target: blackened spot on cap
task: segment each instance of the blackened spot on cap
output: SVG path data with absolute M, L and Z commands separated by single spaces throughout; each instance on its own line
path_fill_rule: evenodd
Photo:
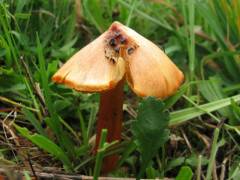
M 114 58 L 110 58 L 110 60 L 114 65 L 116 63 Z
M 120 49 L 120 47 L 115 47 L 114 50 L 116 53 L 119 53 Z
M 113 47 L 114 46 L 116 46 L 116 42 L 114 38 L 112 38 L 111 40 L 110 38 L 109 45 Z
M 130 46 L 127 50 L 128 55 L 130 55 L 134 52 L 134 48 L 131 47 Z
M 120 38 L 120 42 L 121 44 L 125 44 L 126 42 L 126 38 L 122 36 Z

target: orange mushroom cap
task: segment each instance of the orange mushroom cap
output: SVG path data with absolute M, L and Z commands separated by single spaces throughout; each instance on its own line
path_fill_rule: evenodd
M 52 78 L 54 82 L 66 84 L 68 86 L 78 91 L 89 92 L 100 92 L 109 90 L 115 87 L 119 81 L 126 77 L 128 84 L 135 93 L 140 96 L 153 96 L 162 99 L 171 95 L 177 90 L 183 81 L 184 75 L 159 47 L 133 30 L 125 26 L 118 22 L 114 22 L 108 30 L 75 54 L 56 72 Z

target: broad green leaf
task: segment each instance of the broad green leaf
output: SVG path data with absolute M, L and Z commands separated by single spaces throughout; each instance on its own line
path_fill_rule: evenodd
M 185 166 L 181 167 L 181 168 L 176 178 L 176 180 L 191 180 L 193 175 L 193 173 L 190 167 L 186 166 Z
M 159 148 L 167 141 L 169 136 L 169 132 L 167 128 L 168 127 L 169 115 L 167 112 L 163 112 L 164 106 L 164 104 L 160 101 L 152 97 L 148 97 L 147 99 L 143 100 L 141 104 L 139 105 L 137 119 L 138 120 L 133 123 L 132 130 L 134 135 L 135 141 L 141 154 L 141 158 L 142 160 L 141 165 L 141 169 L 139 175 L 140 176 L 142 175 L 151 160 L 157 153 Z
M 19 131 L 21 135 L 28 139 L 33 143 L 39 147 L 46 151 L 55 157 L 59 160 L 69 169 L 71 169 L 72 166 L 70 161 L 62 149 L 57 145 L 53 142 L 47 138 L 41 135 L 34 133 L 36 134 L 31 135 L 29 130 L 27 128 L 23 128 L 15 124 L 15 128 Z

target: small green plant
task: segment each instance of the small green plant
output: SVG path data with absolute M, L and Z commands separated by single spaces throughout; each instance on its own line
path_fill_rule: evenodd
M 138 113 L 137 117 L 136 122 L 133 123 L 132 128 L 133 133 L 137 147 L 139 150 L 141 154 L 141 167 L 138 176 L 139 179 L 143 174 L 146 168 L 148 167 L 151 160 L 157 154 L 159 149 L 164 146 L 169 137 L 168 123 L 169 121 L 169 115 L 164 108 L 164 104 L 160 101 L 159 101 L 152 97 L 148 98 L 142 102 L 138 109 Z

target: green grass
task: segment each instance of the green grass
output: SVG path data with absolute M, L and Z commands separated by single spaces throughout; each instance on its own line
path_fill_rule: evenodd
M 238 141 L 240 134 L 240 27 L 240 0 L 229 1 L 221 0 L 202 1 L 198 0 L 160 1 L 132 0 L 79 0 L 81 6 L 77 8 L 75 0 L 48 1 L 40 0 L 36 1 L 24 0 L 1 0 L 0 5 L 0 135 L 0 167 L 7 167 L 20 168 L 28 179 L 30 174 L 26 170 L 27 156 L 31 158 L 32 164 L 42 167 L 52 167 L 63 173 L 83 174 L 98 177 L 103 156 L 115 153 L 121 154 L 117 169 L 108 176 L 131 177 L 137 177 L 140 169 L 143 178 L 168 177 L 180 179 L 188 178 L 199 179 L 210 179 L 216 176 L 226 179 L 238 179 L 239 175 L 240 154 L 240 145 Z M 134 136 L 132 126 L 139 114 L 137 105 L 140 100 L 126 87 L 125 95 L 125 112 L 122 136 L 123 140 L 119 143 L 107 144 L 97 156 L 92 154 L 94 142 L 99 96 L 95 94 L 85 94 L 74 91 L 64 86 L 55 84 L 50 80 L 54 72 L 72 55 L 107 29 L 112 22 L 117 20 L 129 26 L 161 47 L 175 63 L 185 73 L 185 82 L 175 95 L 163 101 L 165 111 L 169 112 L 169 125 L 170 135 L 166 143 L 159 147 L 144 170 L 140 168 L 142 160 L 146 155 L 136 143 L 139 139 Z M 156 116 L 158 110 L 154 109 L 148 116 Z M 45 171 L 39 168 L 35 171 Z

